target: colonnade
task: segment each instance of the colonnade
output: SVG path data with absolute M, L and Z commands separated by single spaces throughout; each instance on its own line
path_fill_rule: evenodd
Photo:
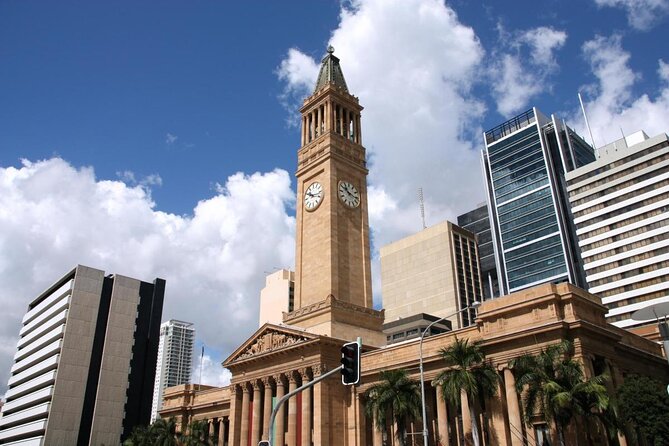
M 270 421 L 272 409 L 279 399 L 320 375 L 321 367 L 313 366 L 233 384 L 231 388 L 231 426 L 236 426 L 231 431 L 229 446 L 242 446 L 257 445 L 259 441 L 269 439 Z M 310 388 L 289 399 L 277 413 L 275 420 L 274 437 L 272 445 L 285 446 L 311 446 L 315 444 L 313 439 L 314 429 L 319 431 L 323 428 L 314 424 L 314 397 Z
M 500 378 L 497 396 L 485 402 L 485 413 L 477 412 L 480 417 L 478 422 L 481 444 L 485 446 L 523 446 L 527 444 L 533 444 L 533 432 L 528 432 L 521 416 L 519 399 L 515 386 L 515 380 L 513 374 L 509 368 L 505 368 L 500 371 Z M 455 413 L 455 408 L 441 398 L 442 390 L 441 385 L 431 385 L 430 380 L 426 380 L 425 384 L 427 392 L 426 399 L 429 407 L 433 404 L 437 407 L 428 412 L 428 424 L 430 428 L 428 444 L 446 446 L 463 444 L 472 445 L 472 426 L 467 395 L 462 392 L 460 400 L 460 406 Z M 376 423 L 369 423 L 373 430 L 371 436 L 373 446 L 384 446 L 383 435 L 376 427 Z M 416 444 L 422 445 L 422 422 L 418 419 L 411 430 Z M 395 446 L 399 444 L 395 438 L 388 438 L 385 444 Z M 529 442 L 525 441 L 529 436 Z M 431 414 L 436 412 L 435 417 Z
M 328 99 L 324 101 L 310 111 L 303 114 L 302 119 L 302 136 L 301 145 L 303 146 L 309 143 L 325 133 L 332 132 L 340 135 L 360 145 L 361 141 L 360 114 Z

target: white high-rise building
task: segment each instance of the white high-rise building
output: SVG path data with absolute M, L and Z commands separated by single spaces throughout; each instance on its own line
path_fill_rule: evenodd
M 641 323 L 631 319 L 632 313 L 641 308 L 656 303 L 669 301 L 669 139 L 665 133 L 649 138 L 644 132 L 638 132 L 599 149 L 597 161 L 566 173 L 568 194 L 583 260 L 589 291 L 600 296 L 609 309 L 607 321 L 621 327 L 631 327 Z
M 192 323 L 175 320 L 170 320 L 161 324 L 153 398 L 151 417 L 151 423 L 157 418 L 157 412 L 161 409 L 164 389 L 186 383 L 190 383 L 195 332 Z

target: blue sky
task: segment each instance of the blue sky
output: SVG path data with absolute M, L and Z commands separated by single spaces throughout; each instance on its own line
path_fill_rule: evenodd
M 669 130 L 669 55 L 664 37 L 669 0 L 598 0 L 486 2 L 426 0 L 195 2 L 0 1 L 0 304 L 7 310 L 0 328 L 0 394 L 4 386 L 22 315 L 30 298 L 78 263 L 149 280 L 159 275 L 167 280 L 166 316 L 195 322 L 199 340 L 208 346 L 206 381 L 217 384 L 227 379 L 216 364 L 257 327 L 257 299 L 267 271 L 294 265 L 294 173 L 299 139 L 295 118 L 301 98 L 310 92 L 326 45 L 333 44 L 352 93 L 359 96 L 363 107 L 363 138 L 370 162 L 370 222 L 376 247 L 421 229 L 416 193 L 419 186 L 424 189 L 429 225 L 456 216 L 484 200 L 478 158 L 483 132 L 533 105 L 548 114 L 557 113 L 585 136 L 576 93 L 583 91 L 598 146 L 643 127 L 651 135 Z M 382 305 L 377 261 L 374 271 L 376 306 Z

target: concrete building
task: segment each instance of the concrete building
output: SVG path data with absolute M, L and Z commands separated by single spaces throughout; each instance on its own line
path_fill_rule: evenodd
M 412 316 L 385 323 L 383 329 L 388 345 L 397 343 L 412 339 L 419 338 L 422 332 L 425 331 L 430 324 L 434 323 L 430 329 L 426 334 L 426 337 L 432 335 L 443 333 L 452 330 L 451 322 L 448 320 L 439 321 L 439 317 L 434 316 L 424 313 L 420 313 Z
M 461 328 L 469 325 L 475 319 L 475 310 L 471 309 L 460 313 L 458 311 L 470 305 L 474 301 L 481 301 L 483 297 L 475 235 L 450 222 L 446 221 L 380 248 L 382 284 L 382 295 L 386 318 L 386 324 L 400 319 L 423 313 L 439 317 L 452 316 L 448 318 L 453 327 Z
M 468 212 L 457 217 L 457 224 L 461 227 L 475 234 L 476 238 L 479 258 L 479 266 L 481 278 L 483 286 L 483 300 L 487 300 L 496 297 L 500 296 L 499 282 L 497 274 L 494 249 L 491 229 L 488 208 L 484 202 L 476 208 Z
M 170 320 L 160 325 L 160 334 L 157 357 L 157 363 L 150 421 L 154 422 L 162 404 L 163 389 L 191 382 L 193 347 L 195 336 L 195 330 L 192 323 L 175 320 Z
M 266 285 L 261 291 L 260 296 L 259 327 L 266 323 L 279 324 L 283 321 L 283 313 L 289 313 L 293 311 L 294 307 L 294 298 L 295 276 L 294 272 L 285 269 L 281 269 L 266 276 Z
M 566 174 L 568 192 L 590 292 L 597 294 L 608 308 L 607 320 L 620 327 L 631 327 L 642 323 L 629 318 L 634 311 L 651 304 L 669 301 L 669 194 L 669 142 L 665 133 L 650 138 L 641 131 L 599 149 L 597 161 Z
M 564 180 L 565 173 L 595 160 L 593 149 L 562 121 L 553 115 L 549 118 L 533 108 L 484 133 L 485 148 L 482 154 L 482 161 L 487 187 L 488 206 L 498 275 L 502 294 L 513 292 L 547 282 L 569 282 L 581 287 L 586 286 L 580 255 L 571 218 Z
M 135 425 L 149 423 L 158 341 L 158 333 L 164 297 L 165 281 L 157 278 L 153 284 L 118 275 L 105 275 L 103 271 L 78 265 L 31 302 L 23 319 L 16 352 L 0 421 L 0 444 L 26 446 L 119 444 Z
M 193 420 L 208 423 L 208 437 L 224 446 L 254 446 L 269 438 L 270 418 L 276 399 L 340 366 L 342 344 L 362 336 L 361 383 L 355 386 L 342 386 L 340 374 L 334 374 L 291 398 L 276 412 L 273 445 L 399 446 L 392 424 L 385 426 L 390 433 L 385 439 L 373 419 L 367 418 L 365 408 L 370 387 L 382 381 L 381 372 L 403 369 L 414 379 L 419 379 L 419 341 L 415 338 L 387 346 L 381 328 L 384 312 L 372 310 L 367 228 L 365 151 L 360 142 L 360 109 L 356 98 L 348 93 L 339 62 L 330 50 L 323 60 L 316 90 L 304 103 L 302 145 L 298 153 L 298 197 L 296 257 L 297 261 L 295 309 L 284 316 L 283 325 L 265 324 L 230 354 L 223 364 L 232 374 L 230 385 L 222 388 L 188 385 L 166 389 L 161 417 L 175 417 L 179 430 L 184 431 Z M 471 326 L 427 337 L 423 344 L 428 445 L 472 445 L 471 419 L 466 395 L 457 406 L 444 401 L 435 378 L 447 367 L 440 352 L 457 338 L 479 343 L 499 377 L 497 394 L 476 407 L 482 411 L 479 426 L 485 446 L 518 446 L 537 443 L 549 431 L 555 444 L 553 424 L 537 414 L 529 425 L 522 418 L 521 403 L 509 362 L 525 353 L 536 354 L 543 348 L 569 338 L 574 344 L 574 359 L 582 363 L 587 377 L 606 372 L 612 377 L 611 390 L 622 383 L 626 373 L 635 373 L 669 380 L 669 368 L 658 344 L 605 322 L 606 310 L 598 297 L 567 283 L 548 283 L 484 302 Z M 584 429 L 565 429 L 566 445 L 588 445 Z M 417 440 L 423 426 L 415 422 L 407 427 L 412 438 Z M 629 444 L 622 433 L 619 438 L 620 445 Z M 592 435 L 604 438 L 602 431 Z

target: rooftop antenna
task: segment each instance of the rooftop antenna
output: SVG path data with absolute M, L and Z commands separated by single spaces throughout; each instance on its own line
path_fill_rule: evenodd
M 587 129 L 588 129 L 592 143 L 593 148 L 596 152 L 597 149 L 591 129 L 587 116 L 582 98 L 580 92 L 578 92 L 578 96 L 581 107 L 584 117 Z
M 422 187 L 418 187 L 418 194 L 420 209 L 422 221 L 423 229 L 426 229 L 425 216 L 424 200 L 423 191 Z
M 625 148 L 628 148 L 628 143 L 627 145 L 626 137 L 623 130 L 622 126 L 620 126 L 620 130 L 622 135 L 622 139 L 625 145 Z

